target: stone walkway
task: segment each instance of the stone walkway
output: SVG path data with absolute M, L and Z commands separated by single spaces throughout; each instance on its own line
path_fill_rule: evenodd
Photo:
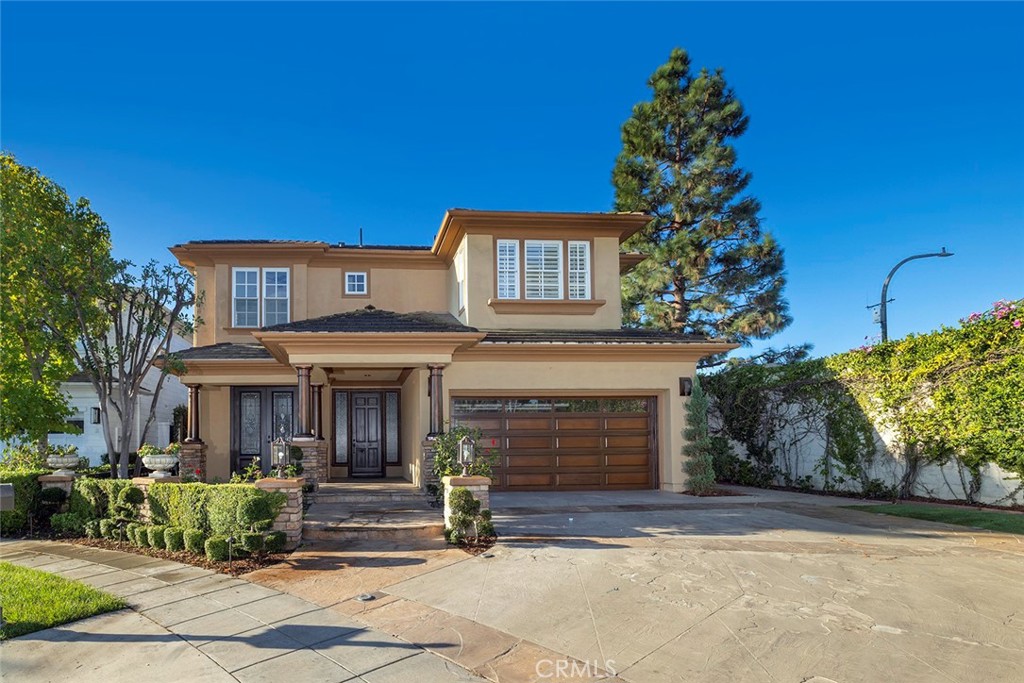
M 131 608 L 19 637 L 0 644 L 0 680 L 13 682 L 145 680 L 149 683 L 180 681 L 246 682 L 291 680 L 332 683 L 347 681 L 386 682 L 481 681 L 464 669 L 420 647 L 373 630 L 350 615 L 353 609 L 343 603 L 328 608 L 266 587 L 180 563 L 140 555 L 45 541 L 0 542 L 0 560 L 49 572 L 80 581 L 125 598 Z M 452 643 L 424 643 L 431 649 L 451 647 Z

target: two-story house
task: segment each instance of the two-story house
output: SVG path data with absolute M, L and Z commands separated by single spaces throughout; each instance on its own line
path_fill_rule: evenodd
M 285 240 L 201 240 L 171 247 L 172 254 L 194 273 L 205 300 L 193 348 L 179 354 L 188 369 L 182 380 L 191 388 L 191 437 L 204 443 L 208 479 L 224 479 L 256 458 L 269 468 L 271 442 L 280 437 L 300 445 L 321 445 L 305 464 L 308 476 L 331 481 L 398 476 L 418 484 L 424 482 L 424 445 L 451 422 L 479 427 L 486 434 L 482 446 L 500 454 L 493 478 L 496 488 L 511 490 L 660 488 L 679 491 L 686 487 L 682 463 L 685 393 L 698 359 L 736 346 L 720 340 L 621 327 L 620 275 L 638 264 L 640 256 L 621 252 L 622 242 L 648 222 L 648 216 L 631 214 L 507 212 L 454 209 L 446 213 L 432 246 L 361 246 Z

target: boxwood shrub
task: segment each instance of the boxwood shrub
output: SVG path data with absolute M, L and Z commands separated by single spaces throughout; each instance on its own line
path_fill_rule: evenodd
M 187 551 L 194 553 L 203 553 L 204 551 L 206 538 L 203 532 L 199 529 L 186 529 L 183 534 L 184 546 Z
M 121 490 L 132 486 L 131 481 L 122 479 L 98 479 L 87 477 L 82 477 L 75 480 L 68 502 L 69 511 L 77 513 L 85 520 L 108 518 L 115 515 L 115 505 Z
M 99 523 L 100 534 L 103 538 L 110 539 L 114 539 L 116 532 L 116 524 L 114 520 L 110 519 L 101 519 Z
M 205 553 L 207 558 L 211 561 L 228 561 L 228 542 L 226 537 L 220 536 L 215 536 L 206 540 L 205 545 Z
M 78 537 L 84 533 L 85 522 L 78 514 L 70 512 L 64 513 L 57 513 L 51 516 L 50 523 L 53 531 L 63 536 Z
M 100 527 L 98 518 L 97 519 L 89 520 L 84 523 L 84 527 L 85 535 L 89 538 L 100 538 Z M 68 513 L 72 515 L 77 513 Z
M 0 470 L 0 482 L 13 484 L 14 491 L 14 510 L 0 512 L 0 535 L 6 536 L 21 533 L 27 529 L 30 515 L 34 514 L 39 504 L 39 496 L 41 488 L 37 478 L 43 475 L 50 474 L 48 470 Z
M 267 552 L 272 553 L 282 552 L 284 549 L 287 541 L 286 532 L 278 530 L 268 533 L 264 541 L 264 547 Z
M 162 525 L 152 525 L 147 528 L 148 540 L 149 546 L 156 549 L 164 549 L 165 545 L 164 532 L 166 527 Z
M 200 483 L 178 484 L 154 483 L 149 489 L 149 501 L 153 523 L 199 530 L 208 535 L 221 536 L 235 535 L 269 526 L 286 503 L 286 495 L 280 492 L 264 491 L 249 485 L 239 484 L 221 484 L 215 485 Z
M 164 540 L 166 549 L 170 551 L 180 551 L 184 549 L 184 545 L 183 530 L 178 527 L 167 527 L 164 532 Z

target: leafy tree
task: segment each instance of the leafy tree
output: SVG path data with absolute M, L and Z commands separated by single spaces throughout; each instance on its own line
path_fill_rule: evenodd
M 715 491 L 715 475 L 713 463 L 713 446 L 708 429 L 708 401 L 698 377 L 694 377 L 692 394 L 687 404 L 687 421 L 684 436 L 687 442 L 684 448 L 684 455 L 689 456 L 683 467 L 688 475 L 690 490 L 697 495 L 707 495 Z
M 686 50 L 677 48 L 649 79 L 653 99 L 635 104 L 631 117 L 622 125 L 622 148 L 612 175 L 616 210 L 644 212 L 653 216 L 651 224 L 628 240 L 625 247 L 649 256 L 623 279 L 624 323 L 689 333 L 730 337 L 744 344 L 771 336 L 791 323 L 784 291 L 783 252 L 770 234 L 761 230 L 760 203 L 746 192 L 752 176 L 737 165 L 737 154 L 731 143 L 745 132 L 749 118 L 719 69 L 712 73 L 704 69 L 694 76 Z
M 20 164 L 13 155 L 3 152 L 0 156 L 3 210 L 0 217 L 3 239 L 3 264 L 0 270 L 0 385 L 0 439 L 35 441 L 45 451 L 48 433 L 64 426 L 69 410 L 66 397 L 59 385 L 75 372 L 73 355 L 59 340 L 76 337 L 81 329 L 93 330 L 100 310 L 89 297 L 98 288 L 93 265 L 110 257 L 109 229 L 84 198 L 72 201 L 64 189 L 35 169 Z M 62 293 L 70 289 L 81 293 L 82 306 L 72 307 Z M 60 281 L 61 287 L 51 287 L 51 281 Z M 49 274 L 48 278 L 40 277 L 43 270 Z

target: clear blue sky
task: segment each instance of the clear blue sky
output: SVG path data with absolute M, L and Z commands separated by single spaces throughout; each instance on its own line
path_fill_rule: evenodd
M 170 260 L 165 246 L 190 239 L 271 237 L 355 241 L 361 225 L 369 242 L 429 244 L 446 207 L 541 210 L 608 210 L 612 202 L 610 171 L 620 146 L 619 128 L 635 102 L 647 97 L 646 79 L 676 45 L 688 49 L 696 65 L 721 66 L 746 107 L 752 124 L 738 146 L 741 164 L 755 175 L 751 191 L 763 202 L 763 219 L 785 248 L 794 324 L 771 343 L 813 342 L 819 354 L 848 349 L 878 331 L 864 305 L 877 300 L 885 272 L 904 255 L 948 246 L 955 258 L 914 262 L 902 269 L 891 288 L 890 333 L 894 337 L 951 323 L 998 298 L 1024 295 L 1024 4 L 1010 4 L 426 4 L 2 4 L 2 146 L 79 195 L 87 196 L 111 226 L 118 256 Z

